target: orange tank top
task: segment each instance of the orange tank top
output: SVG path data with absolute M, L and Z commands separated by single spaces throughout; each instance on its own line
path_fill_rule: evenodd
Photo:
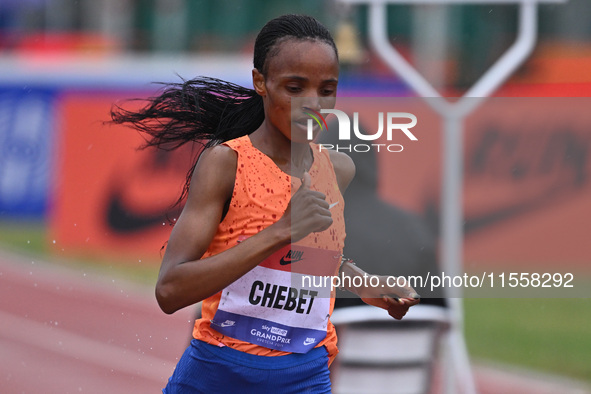
M 326 231 L 311 234 L 286 250 L 282 249 L 224 290 L 204 300 L 202 304 L 202 317 L 195 322 L 193 336 L 197 339 L 219 346 L 228 346 L 247 353 L 266 356 L 278 356 L 300 351 L 301 345 L 326 346 L 331 363 L 338 351 L 336 345 L 337 339 L 334 327 L 328 318 L 334 307 L 334 293 L 322 297 L 310 292 L 287 285 L 275 284 L 271 279 L 266 282 L 265 277 L 284 277 L 303 253 L 317 255 L 323 261 L 330 261 L 330 274 L 336 274 L 345 240 L 344 203 L 328 152 L 319 150 L 312 145 L 314 160 L 309 172 L 312 181 L 311 189 L 324 193 L 329 204 L 337 203 L 331 210 L 333 224 Z M 203 257 L 208 257 L 222 252 L 236 245 L 242 239 L 256 234 L 281 218 L 290 200 L 292 191 L 300 187 L 302 181 L 285 173 L 266 155 L 253 146 L 248 135 L 224 143 L 237 153 L 237 168 L 233 194 L 227 214 L 219 225 L 215 236 Z M 252 319 L 268 312 L 274 315 L 272 324 L 262 324 L 263 329 L 248 328 L 249 332 L 257 335 L 246 341 L 219 332 L 234 329 L 243 317 L 225 314 L 228 305 L 235 305 L 235 310 L 253 308 Z M 306 326 L 303 338 L 287 338 L 293 330 L 289 325 L 293 319 L 296 326 Z M 326 336 L 317 336 L 318 342 L 309 332 L 316 333 L 316 329 L 325 330 Z M 315 324 L 309 322 L 315 312 L 317 319 L 326 321 Z M 325 307 L 328 314 L 322 317 L 317 309 Z M 288 341 L 285 349 L 277 341 Z M 299 275 L 294 270 L 288 275 Z M 232 335 L 240 337 L 234 330 Z M 241 293 L 240 287 L 247 289 Z

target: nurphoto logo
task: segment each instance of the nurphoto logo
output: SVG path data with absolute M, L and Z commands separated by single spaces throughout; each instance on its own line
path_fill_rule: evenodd
M 405 112 L 378 112 L 378 130 L 372 134 L 361 133 L 359 125 L 359 112 L 353 112 L 353 126 L 351 129 L 351 121 L 348 115 L 343 111 L 335 109 L 320 109 L 320 112 L 308 109 L 310 112 L 305 113 L 311 117 L 307 122 L 307 139 L 311 141 L 314 139 L 314 122 L 323 130 L 328 129 L 327 123 L 323 114 L 335 114 L 338 124 L 338 144 L 319 144 L 319 150 L 326 149 L 334 149 L 338 151 L 359 152 L 367 152 L 371 150 L 393 152 L 402 152 L 404 148 L 403 145 L 396 143 L 391 143 L 394 135 L 402 132 L 410 141 L 418 141 L 418 138 L 409 130 L 417 125 L 417 118 L 414 114 Z M 371 141 L 376 141 L 382 137 L 385 131 L 388 143 L 369 143 Z M 359 143 L 351 144 L 352 137 L 351 130 L 353 131 L 354 137 L 362 141 L 368 141 L 368 143 Z

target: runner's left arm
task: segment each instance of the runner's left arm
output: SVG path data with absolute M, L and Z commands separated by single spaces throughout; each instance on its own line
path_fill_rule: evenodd
M 388 281 L 388 277 L 384 276 L 368 274 L 351 262 L 347 261 L 341 267 L 340 274 L 351 277 L 352 281 L 344 281 L 350 283 L 363 283 L 367 286 L 347 288 L 350 291 L 357 295 L 366 303 L 387 310 L 390 315 L 399 320 L 404 316 L 410 307 L 419 303 L 420 298 L 413 288 L 409 286 L 402 287 L 392 286 Z M 334 168 L 341 194 L 344 195 L 346 189 L 355 176 L 355 166 L 351 158 L 344 153 L 330 150 L 330 158 Z M 358 276 L 365 279 L 362 281 L 352 279 Z M 366 278 L 375 277 L 378 279 L 371 281 Z M 377 286 L 368 286 L 369 283 L 377 284 Z

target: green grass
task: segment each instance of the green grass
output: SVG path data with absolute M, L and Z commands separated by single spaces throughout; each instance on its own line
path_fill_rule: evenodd
M 0 223 L 0 245 L 10 250 L 37 255 L 47 253 L 47 245 L 45 237 L 45 226 L 43 222 L 35 221 L 4 221 Z
M 39 257 L 56 264 L 82 270 L 89 270 L 105 276 L 121 278 L 145 285 L 153 286 L 156 282 L 158 272 L 159 262 L 151 261 L 145 261 L 141 263 L 122 258 L 100 256 L 86 253 L 71 253 L 66 256 L 60 253 L 55 253 L 50 240 L 47 239 L 45 223 L 37 221 L 25 222 L 0 221 L 0 248 L 26 256 Z
M 516 365 L 591 382 L 591 299 L 517 299 L 473 299 L 464 299 L 466 342 L 472 358 Z M 81 269 L 90 269 L 107 275 L 119 277 L 148 285 L 154 285 L 157 274 L 157 262 L 139 264 L 85 255 L 73 256 L 57 259 L 51 255 L 51 244 L 46 238 L 44 223 L 37 222 L 23 223 L 0 222 L 0 247 L 27 255 L 41 255 L 55 263 Z
M 582 299 L 556 298 L 554 299 L 468 299 L 464 300 L 465 314 L 465 329 L 467 345 L 472 357 L 517 365 L 591 382 L 591 299 Z

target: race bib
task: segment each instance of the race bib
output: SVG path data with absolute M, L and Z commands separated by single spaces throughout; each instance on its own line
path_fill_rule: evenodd
M 286 247 L 275 253 L 253 269 L 223 290 L 217 312 L 211 322 L 212 328 L 224 335 L 272 349 L 297 353 L 306 353 L 326 337 L 330 308 L 331 296 L 330 277 L 334 275 L 340 261 L 340 253 L 334 251 L 307 247 L 294 244 Z

